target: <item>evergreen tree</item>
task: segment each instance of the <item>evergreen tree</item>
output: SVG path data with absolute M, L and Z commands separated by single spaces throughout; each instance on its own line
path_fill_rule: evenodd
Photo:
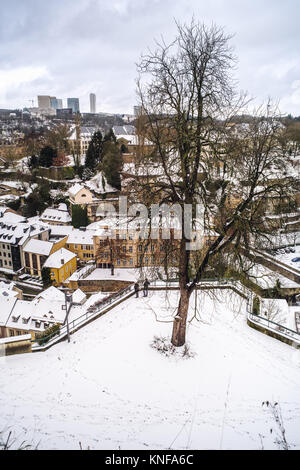
M 104 147 L 105 155 L 103 159 L 102 170 L 106 179 L 108 184 L 120 190 L 121 188 L 121 178 L 120 173 L 122 169 L 123 162 L 120 150 L 118 146 L 110 142 L 106 142 Z
M 29 163 L 28 164 L 31 169 L 32 167 L 32 169 L 37 167 L 39 163 L 39 160 L 37 156 L 36 155 L 32 155 L 29 159 Z
M 49 168 L 50 167 L 53 165 L 53 161 L 57 156 L 57 152 L 52 147 L 48 146 L 44 147 L 43 147 L 40 152 L 39 163 L 40 166 Z
M 109 132 L 105 134 L 104 138 L 104 142 L 111 142 L 115 144 L 117 144 L 117 140 L 112 128 L 108 131 Z
M 100 131 L 96 131 L 93 136 L 91 140 L 87 151 L 85 163 L 85 167 L 94 170 L 97 165 L 97 164 L 101 162 L 103 157 L 103 140 L 102 135 Z
M 43 287 L 45 288 L 51 285 L 52 283 L 51 276 L 51 272 L 50 268 L 46 267 L 43 267 L 42 270 L 42 275 Z
M 73 205 L 72 208 L 72 224 L 74 228 L 78 228 L 87 226 L 90 222 L 88 217 L 87 214 L 87 208 L 79 205 Z

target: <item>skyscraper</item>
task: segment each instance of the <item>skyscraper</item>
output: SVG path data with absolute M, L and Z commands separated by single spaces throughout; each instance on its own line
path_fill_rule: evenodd
M 62 99 L 58 99 L 55 97 L 51 97 L 50 100 L 50 104 L 52 109 L 56 110 L 58 109 L 62 109 L 63 106 Z
M 77 98 L 68 98 L 67 101 L 67 108 L 71 108 L 74 113 L 78 113 L 80 112 L 79 99 Z
M 50 102 L 52 97 L 44 95 L 40 95 L 39 97 L 38 95 L 38 107 L 43 109 L 52 107 L 51 106 Z
M 90 96 L 90 113 L 96 113 L 96 95 L 93 93 L 91 93 Z

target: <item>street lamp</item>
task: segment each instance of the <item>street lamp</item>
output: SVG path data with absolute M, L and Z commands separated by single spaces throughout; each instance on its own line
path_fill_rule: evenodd
M 72 293 L 69 292 L 67 288 L 66 290 L 64 290 L 65 299 L 65 303 L 64 310 L 66 310 L 66 321 L 67 333 L 68 343 L 70 343 L 70 336 L 69 325 L 69 321 L 68 319 L 71 308 L 73 306 L 73 302 Z

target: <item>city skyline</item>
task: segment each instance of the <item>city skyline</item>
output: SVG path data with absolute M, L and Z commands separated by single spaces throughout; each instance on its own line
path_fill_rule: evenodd
M 176 27 L 174 19 L 188 22 L 193 15 L 198 20 L 208 24 L 213 22 L 224 27 L 227 33 L 235 35 L 231 41 L 238 59 L 235 74 L 240 89 L 248 91 L 256 105 L 270 96 L 279 101 L 282 112 L 300 116 L 300 62 L 298 50 L 299 38 L 298 20 L 300 5 L 296 0 L 288 0 L 284 3 L 278 0 L 266 0 L 263 4 L 257 0 L 243 2 L 243 8 L 237 0 L 213 0 L 209 3 L 197 0 L 150 0 L 146 1 L 128 0 L 114 0 L 110 2 L 102 0 L 77 0 L 76 5 L 70 0 L 62 2 L 55 0 L 49 4 L 43 2 L 14 0 L 1 4 L 0 32 L 0 108 L 28 107 L 37 94 L 47 94 L 65 99 L 69 96 L 79 97 L 82 112 L 90 112 L 89 94 L 92 90 L 102 102 L 97 112 L 132 113 L 132 107 L 137 101 L 135 93 L 137 73 L 136 66 L 142 52 L 155 45 L 154 39 L 163 36 L 167 42 L 173 40 Z

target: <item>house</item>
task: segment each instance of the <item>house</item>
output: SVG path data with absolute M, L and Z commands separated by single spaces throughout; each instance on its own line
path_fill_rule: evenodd
M 30 333 L 33 339 L 37 333 L 42 333 L 49 327 L 57 323 L 64 324 L 66 315 L 65 304 L 65 294 L 55 287 L 51 287 L 39 294 L 31 301 L 25 301 L 21 299 L 11 297 L 3 303 L 0 295 L 0 307 L 4 306 L 7 308 L 1 308 L 0 313 L 0 337 L 8 337 L 19 336 Z
M 90 190 L 86 188 L 80 184 L 76 183 L 75 185 L 70 188 L 68 192 L 71 205 L 85 205 L 92 202 L 93 200 L 93 195 Z
M 78 258 L 82 261 L 88 261 L 94 258 L 93 237 L 93 230 L 86 230 L 74 229 L 70 234 L 67 239 L 66 246 L 67 249 L 76 254 Z
M 70 137 L 70 143 L 73 148 L 75 148 L 78 141 L 79 140 L 80 147 L 80 154 L 84 156 L 87 152 L 89 145 L 94 134 L 96 132 L 100 130 L 101 131 L 102 130 L 97 127 L 90 127 L 82 126 L 80 129 L 80 134 L 78 140 L 78 133 L 75 126 L 73 129 L 73 131 Z
M 78 205 L 87 208 L 87 215 L 90 220 L 94 222 L 102 219 L 107 207 L 107 211 L 110 211 L 111 206 L 118 207 L 118 197 L 119 191 L 108 184 L 103 176 L 101 172 L 97 173 L 90 181 L 86 182 L 86 187 L 80 184 L 76 184 L 69 189 L 68 193 L 71 206 Z
M 68 225 L 72 222 L 70 221 L 72 220 L 67 208 L 66 204 L 61 203 L 57 208 L 48 208 L 44 211 L 40 217 L 40 220 L 45 223 L 47 223 L 51 225 Z
M 12 282 L 8 284 L 0 281 L 0 338 L 9 336 L 6 328 L 6 324 L 9 317 L 18 299 L 22 300 L 22 292 L 20 289 L 16 288 L 14 283 Z M 20 332 L 16 334 L 22 334 Z
M 54 242 L 32 239 L 27 242 L 23 249 L 23 258 L 24 256 L 23 264 L 25 272 L 33 276 L 37 276 L 42 277 L 42 269 L 48 257 L 53 253 L 65 246 L 67 236 Z
M 20 270 L 24 265 L 24 261 L 23 249 L 25 245 L 30 239 L 47 240 L 49 239 L 49 229 L 41 224 L 28 223 L 25 218 L 9 212 L 6 212 L 0 219 L 0 268 L 7 270 L 12 273 Z
M 72 273 L 76 271 L 77 267 L 77 255 L 64 248 L 62 248 L 50 255 L 46 262 L 43 266 L 50 269 L 50 274 L 52 282 L 56 285 L 61 285 L 67 278 L 71 276 Z
M 73 304 L 78 305 L 82 305 L 86 302 L 87 298 L 85 293 L 80 289 L 78 288 L 72 295 L 72 300 Z

